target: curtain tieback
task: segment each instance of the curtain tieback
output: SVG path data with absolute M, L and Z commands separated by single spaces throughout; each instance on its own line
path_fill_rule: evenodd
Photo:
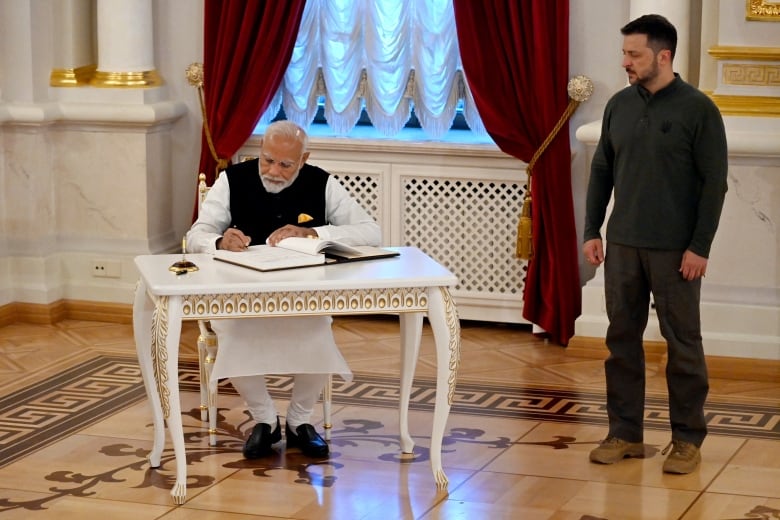
M 209 149 L 212 157 L 216 162 L 215 178 L 218 177 L 219 173 L 228 166 L 228 160 L 223 158 L 218 157 L 214 144 L 208 121 L 203 91 L 204 72 L 202 63 L 197 62 L 189 65 L 185 72 L 189 83 L 197 89 L 199 97 L 204 132 Z
M 581 102 L 587 101 L 593 91 L 593 83 L 589 78 L 583 75 L 579 75 L 570 79 L 567 88 L 570 100 L 564 112 L 550 133 L 533 155 L 526 168 L 527 182 L 520 216 L 517 228 L 516 257 L 525 260 L 529 260 L 533 257 L 532 204 L 531 187 L 532 171 L 537 161 L 557 135 L 562 127 L 569 119 Z

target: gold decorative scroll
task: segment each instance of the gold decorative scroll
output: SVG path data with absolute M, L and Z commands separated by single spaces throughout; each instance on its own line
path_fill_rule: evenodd
M 315 315 L 324 312 L 332 314 L 345 314 L 374 313 L 378 311 L 397 312 L 415 312 L 427 310 L 428 305 L 426 288 L 422 287 L 390 288 L 379 290 L 347 289 L 343 290 L 332 290 L 303 295 L 298 292 L 282 292 L 223 294 L 187 295 L 182 298 L 182 313 L 184 319 L 240 318 L 250 314 L 254 316 L 268 316 L 285 315 L 293 312 L 298 315 Z
M 168 388 L 168 380 L 167 365 L 168 355 L 166 342 L 168 333 L 167 322 L 168 324 L 168 311 L 169 301 L 167 296 L 163 296 L 155 307 L 152 318 L 152 361 L 157 389 L 160 400 L 164 418 L 167 419 L 170 414 L 170 392 Z
M 449 361 L 450 375 L 448 381 L 448 404 L 452 405 L 454 401 L 456 381 L 460 360 L 460 322 L 458 318 L 456 306 L 452 297 L 449 291 L 446 287 L 439 287 L 443 299 L 447 326 L 449 331 L 450 342 L 448 346 L 450 356 Z
M 770 2 L 766 0 L 746 0 L 746 20 L 753 21 L 780 21 L 780 2 Z

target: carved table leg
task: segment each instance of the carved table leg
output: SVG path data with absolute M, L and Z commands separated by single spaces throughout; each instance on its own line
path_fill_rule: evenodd
M 403 313 L 400 316 L 401 350 L 400 399 L 399 406 L 400 436 L 401 452 L 406 453 L 412 453 L 415 444 L 409 432 L 408 413 L 412 383 L 420 347 L 423 318 L 423 313 Z
M 442 444 L 445 427 L 454 395 L 457 373 L 460 357 L 460 326 L 455 306 L 447 287 L 435 287 L 428 290 L 428 316 L 435 339 L 437 359 L 436 397 L 430 453 L 432 470 L 438 487 L 447 487 L 448 480 L 442 468 L 441 455 Z
M 152 337 L 152 358 L 157 378 L 158 392 L 174 450 L 176 466 L 176 480 L 171 493 L 175 504 L 183 504 L 186 499 L 186 458 L 178 380 L 178 352 L 181 329 L 181 298 L 177 296 L 171 297 L 160 297 L 153 316 Z
M 154 309 L 154 305 L 148 294 L 144 283 L 140 280 L 136 287 L 133 309 L 133 318 L 134 336 L 139 364 L 148 400 L 152 409 L 154 438 L 152 451 L 149 455 L 150 464 L 153 469 L 160 466 L 162 453 L 164 448 L 165 437 L 163 413 L 157 386 L 156 374 L 152 363 L 152 317 Z

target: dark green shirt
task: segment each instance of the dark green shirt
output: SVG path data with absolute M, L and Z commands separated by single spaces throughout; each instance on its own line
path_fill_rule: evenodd
M 600 231 L 611 195 L 614 189 L 614 204 L 607 226 L 606 241 L 633 247 L 669 250 L 688 250 L 707 258 L 717 228 L 727 188 L 728 157 L 725 130 L 719 110 L 707 96 L 676 75 L 671 84 L 652 95 L 645 88 L 635 85 L 626 88 L 614 95 L 606 105 L 600 139 L 593 158 L 587 196 L 584 239 L 601 238 Z

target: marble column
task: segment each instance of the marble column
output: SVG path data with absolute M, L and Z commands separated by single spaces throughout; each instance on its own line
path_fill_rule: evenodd
M 50 85 L 56 87 L 70 87 L 86 85 L 94 74 L 96 68 L 92 43 L 92 0 L 60 0 L 53 3 L 53 29 L 54 47 L 53 52 L 54 66 L 50 75 Z
M 675 26 L 678 36 L 678 43 L 674 60 L 674 70 L 680 74 L 684 80 L 689 78 L 690 19 L 690 0 L 630 0 L 630 19 L 632 20 L 646 14 L 659 14 L 665 17 Z
M 133 88 L 161 86 L 163 81 L 154 67 L 154 53 L 152 0 L 97 0 L 98 63 L 97 70 L 90 83 L 92 86 L 114 88 L 118 87 Z

